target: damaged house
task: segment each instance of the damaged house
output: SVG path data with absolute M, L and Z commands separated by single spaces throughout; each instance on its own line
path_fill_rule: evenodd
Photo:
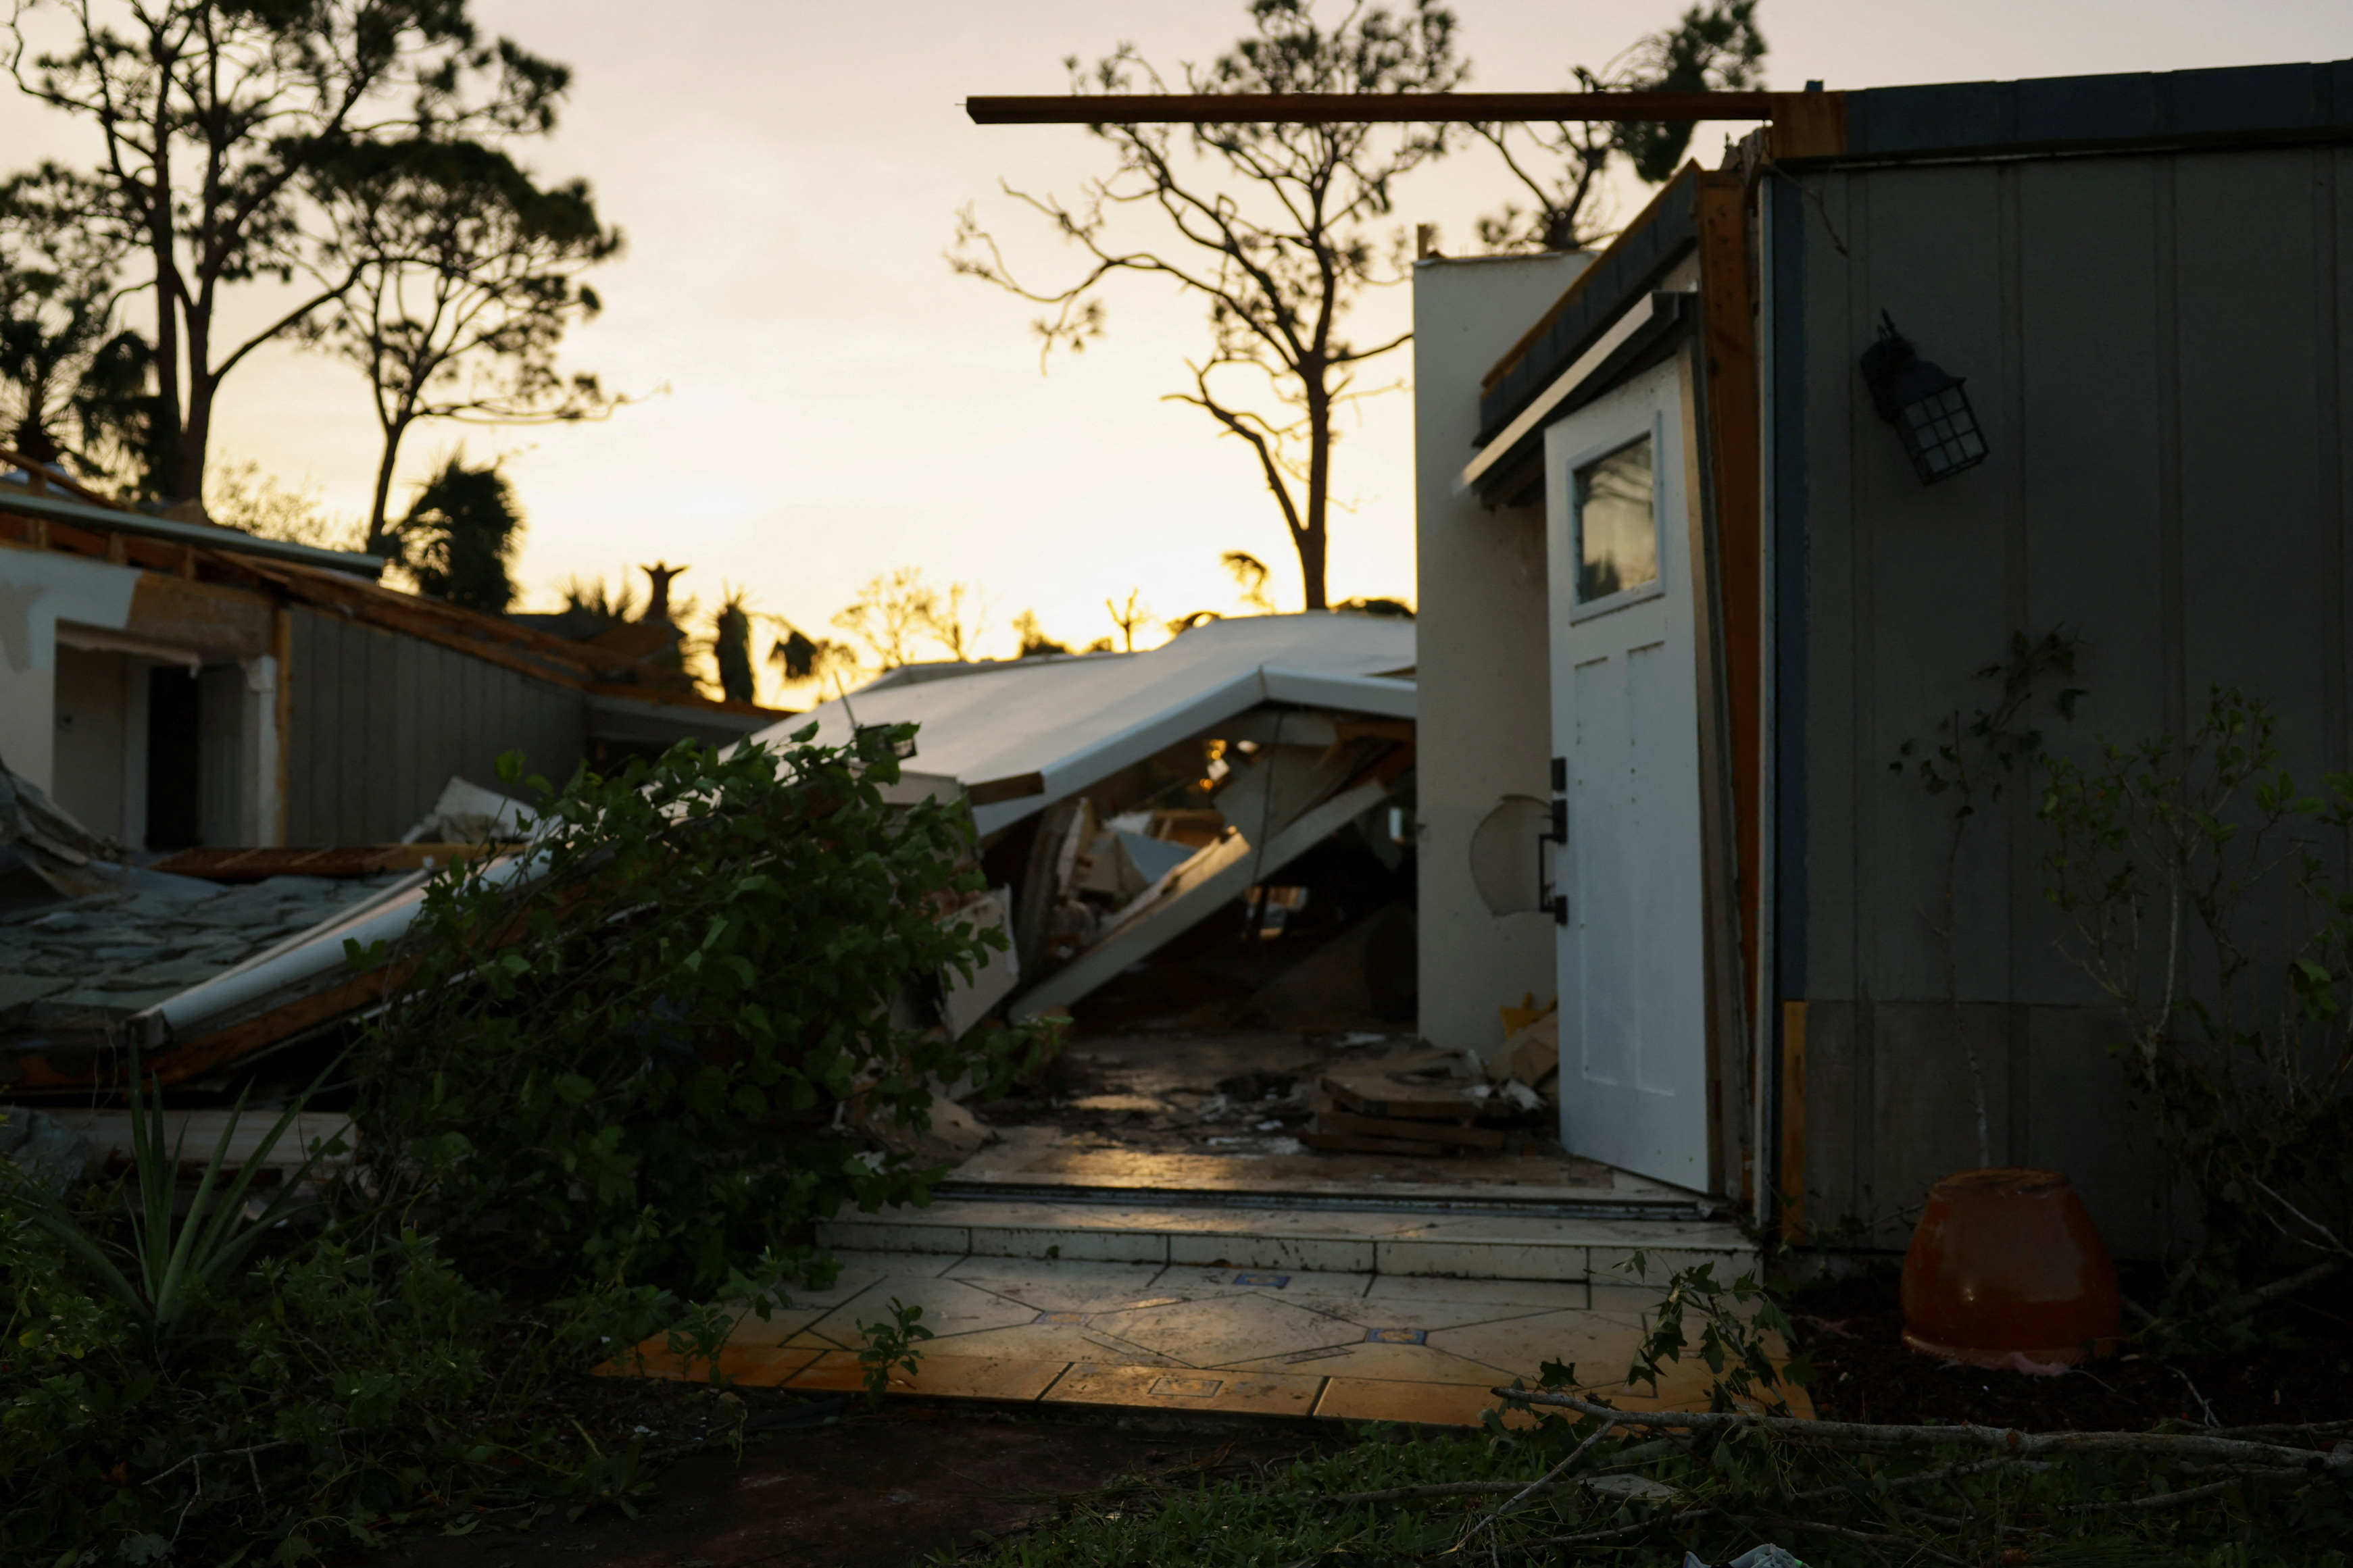
M 419 879 L 504 805 L 492 792 L 500 755 L 519 751 L 530 770 L 560 780 L 584 760 L 662 749 L 686 736 L 724 744 L 774 722 L 774 710 L 702 698 L 660 653 L 676 642 L 676 628 L 623 624 L 627 639 L 578 639 L 380 586 L 381 561 L 121 510 L 37 467 L 0 475 L 0 1084 L 23 1091 L 88 1084 L 95 1052 L 136 1016 Z M 312 996 L 306 1010 L 182 1055 L 168 1074 L 174 1081 L 322 1022 L 332 1008 Z
M 1284 873 L 1336 836 L 1359 844 L 1397 881 L 1365 918 L 1396 907 L 1360 937 L 1402 946 L 1379 970 L 1395 976 L 1411 954 L 1409 832 L 1416 700 L 1413 623 L 1391 617 L 1323 613 L 1208 621 L 1149 652 L 1050 657 L 1003 664 L 912 665 L 764 733 L 771 741 L 814 721 L 821 742 L 845 743 L 858 727 L 919 725 L 907 778 L 969 799 L 988 878 L 1009 902 L 1015 972 L 1004 978 L 1012 1016 L 1066 1009 L 1223 910 L 1245 913 L 1271 936 L 1306 908 L 1312 892 Z
M 2353 62 L 1768 95 L 1771 121 L 1711 171 L 1691 164 L 1600 254 L 1422 261 L 1415 278 L 1419 492 L 1422 1030 L 1438 1046 L 1493 1049 L 1501 1005 L 1557 996 L 1564 1143 L 1572 1151 L 1793 1221 L 1857 1219 L 1882 1245 L 1902 1243 L 1902 1214 L 1942 1173 L 1990 1163 L 2067 1170 L 2119 1251 L 2152 1256 L 2182 1233 L 2171 1180 L 2126 1104 L 2112 1006 L 2065 959 L 2042 888 L 2034 791 L 2018 787 L 1977 814 L 1945 884 L 1954 811 L 1902 763 L 1948 719 L 1996 700 L 1978 673 L 2055 634 L 2078 641 L 2073 719 L 2039 693 L 2032 721 L 2059 754 L 2195 728 L 2214 684 L 2240 687 L 2279 712 L 2284 766 L 2300 780 L 2348 767 L 2353 578 L 2347 575 Z M 1955 910 L 1951 985 L 1932 912 Z

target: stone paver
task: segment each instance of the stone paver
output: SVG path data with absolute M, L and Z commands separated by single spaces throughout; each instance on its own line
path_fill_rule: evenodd
M 892 1374 L 893 1392 L 931 1396 L 1464 1425 L 1497 1405 L 1492 1387 L 1535 1377 L 1546 1361 L 1575 1364 L 1583 1386 L 1630 1409 L 1705 1408 L 1708 1375 L 1695 1356 L 1651 1389 L 1620 1382 L 1642 1335 L 1643 1306 L 1658 1293 L 1632 1284 L 1418 1278 L 1364 1273 L 852 1251 L 834 1288 L 762 1321 L 746 1313 L 720 1359 L 720 1370 L 746 1383 L 833 1391 L 862 1387 L 860 1324 L 889 1321 L 892 1300 L 919 1307 L 936 1337 L 922 1344 L 919 1368 Z M 708 1367 L 686 1366 L 649 1342 L 634 1370 L 650 1376 L 707 1376 Z

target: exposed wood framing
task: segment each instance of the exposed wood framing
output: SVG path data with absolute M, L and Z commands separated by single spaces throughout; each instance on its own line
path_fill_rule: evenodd
M 975 124 L 1304 123 L 1451 123 L 1545 121 L 1788 121 L 1803 145 L 1813 146 L 1834 126 L 1844 141 L 1841 93 L 1639 91 L 1633 92 L 1232 94 L 971 96 L 965 105 Z
M 1735 866 L 1745 1017 L 1754 1018 L 1760 1002 L 1758 936 L 1762 811 L 1761 478 L 1760 414 L 1745 193 L 1737 172 L 1702 174 L 1697 195 L 1708 440 L 1715 513 L 1721 629 L 1734 794 Z
M 1781 1228 L 1784 1241 L 1803 1241 L 1806 1223 L 1807 1088 L 1807 1003 L 1790 1000 L 1782 1005 L 1782 1047 L 1779 1077 L 1781 1123 L 1779 1144 L 1779 1171 Z

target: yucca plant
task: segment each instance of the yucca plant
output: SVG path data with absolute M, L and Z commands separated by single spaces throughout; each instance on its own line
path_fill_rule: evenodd
M 311 1169 L 341 1142 L 322 1141 L 286 1179 L 259 1215 L 244 1215 L 248 1191 L 272 1150 L 296 1121 L 324 1074 L 284 1110 L 248 1159 L 224 1184 L 222 1177 L 248 1097 L 241 1093 L 183 1215 L 176 1202 L 185 1126 L 168 1144 L 159 1106 L 150 1101 L 155 1087 L 143 1088 L 140 1057 L 135 1044 L 131 1050 L 130 1103 L 134 1185 L 128 1196 L 130 1237 L 127 1245 L 100 1239 L 61 1200 L 29 1184 L 19 1184 L 31 1202 L 28 1218 L 71 1251 L 100 1284 L 144 1324 L 157 1343 L 174 1335 L 200 1291 L 219 1289 L 286 1214 Z

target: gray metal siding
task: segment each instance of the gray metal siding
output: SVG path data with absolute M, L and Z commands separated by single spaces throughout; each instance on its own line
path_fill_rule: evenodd
M 497 789 L 496 759 L 510 749 L 522 752 L 528 770 L 559 780 L 568 775 L 584 752 L 585 695 L 417 638 L 297 607 L 293 630 L 289 843 L 311 847 L 394 841 L 425 815 L 451 775 Z
M 1856 157 L 1906 157 L 2001 148 L 2082 148 L 2223 137 L 2341 138 L 2353 127 L 2353 60 L 2327 63 L 2232 67 L 2159 74 L 2139 73 L 1897 87 L 1849 91 L 1847 152 Z
M 1889 771 L 1904 740 L 1932 741 L 1940 715 L 1989 703 L 1993 689 L 1971 674 L 2000 658 L 2010 635 L 2067 626 L 2086 637 L 2081 716 L 2071 725 L 2042 710 L 2047 744 L 2088 756 L 2098 735 L 2132 740 L 2194 723 L 2212 682 L 2240 684 L 2278 710 L 2286 764 L 2301 777 L 2348 765 L 2346 420 L 2345 249 L 2353 220 L 2353 153 L 2316 149 L 2221 152 L 1830 173 L 1810 178 L 1804 243 L 1803 704 L 1802 837 L 1784 874 L 1805 887 L 1802 997 L 1810 1003 L 1810 1161 L 1814 1217 L 1895 1216 L 1941 1173 L 1976 1163 L 1972 1100 L 1933 932 L 1953 802 Z M 2152 1251 L 2179 1233 L 2147 1135 L 2135 1126 L 2105 1046 L 2115 1034 L 2100 998 L 2057 951 L 2058 923 L 2042 901 L 2032 781 L 2022 777 L 1969 827 L 1957 900 L 1958 993 L 1988 1079 L 1994 1159 L 2070 1170 L 2126 1250 Z M 1855 365 L 1883 307 L 1927 358 L 1965 377 L 1992 455 L 1980 468 L 1924 489 L 1871 406 Z

